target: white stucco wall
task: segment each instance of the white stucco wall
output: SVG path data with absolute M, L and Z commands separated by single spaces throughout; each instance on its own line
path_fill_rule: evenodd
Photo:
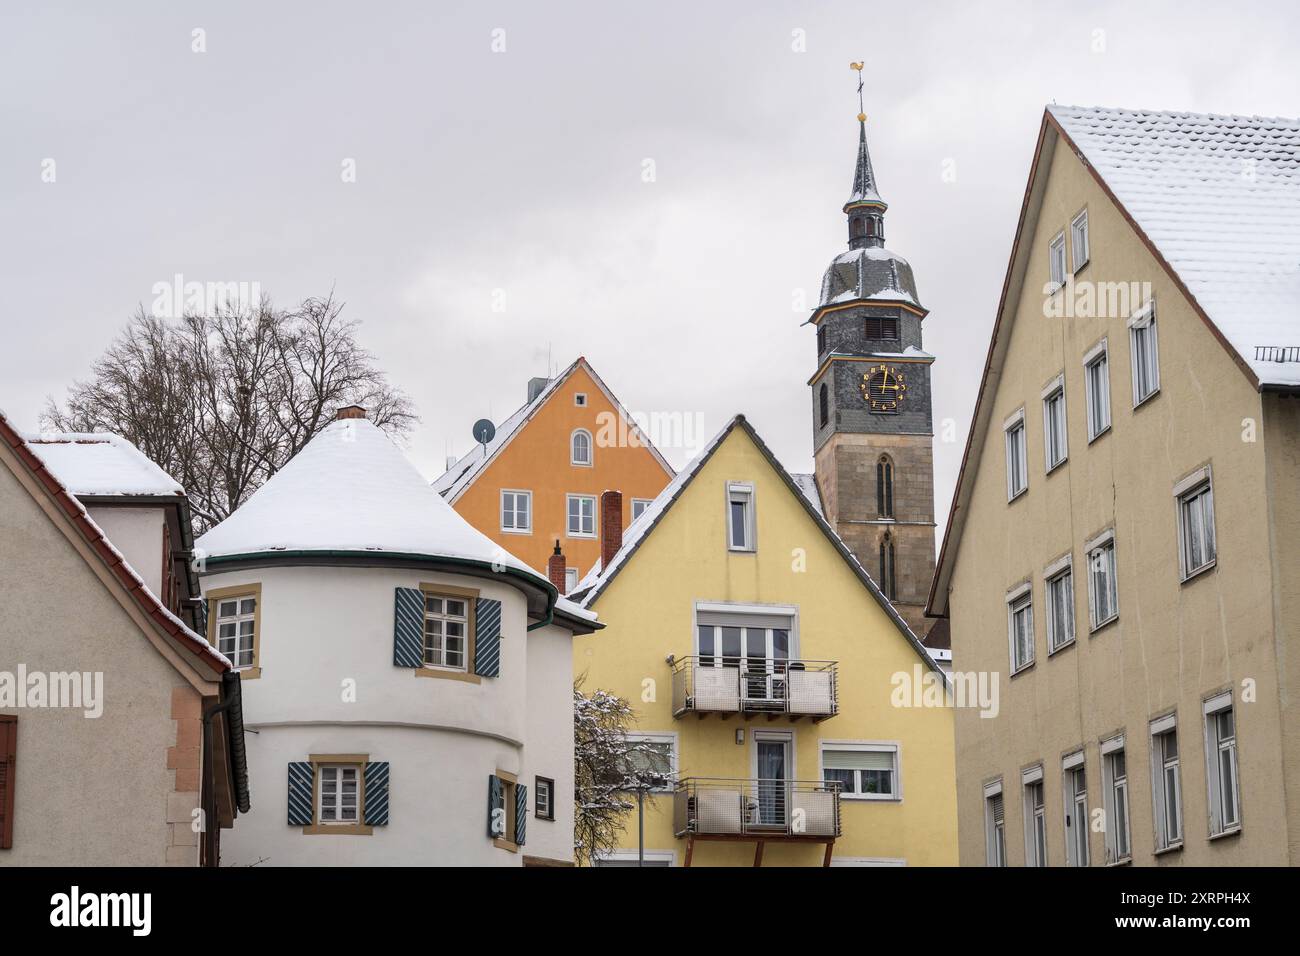
M 570 650 L 566 631 L 553 627 L 528 634 L 525 596 L 501 579 L 381 568 L 275 567 L 203 575 L 203 592 L 255 583 L 261 586 L 259 677 L 243 682 L 252 808 L 222 840 L 222 865 L 251 863 L 263 858 L 276 865 L 354 864 L 428 864 L 519 865 L 524 853 L 551 856 L 571 837 L 572 745 Z M 413 670 L 393 665 L 394 590 L 423 584 L 478 589 L 481 596 L 502 601 L 501 677 L 473 682 L 415 676 Z M 390 823 L 367 836 L 309 835 L 287 823 L 287 764 L 324 753 L 361 753 L 390 763 Z M 515 774 L 531 788 L 528 842 L 520 855 L 495 847 L 486 832 L 488 776 L 497 769 Z M 568 827 L 532 818 L 532 773 L 555 777 L 557 793 L 567 796 Z M 525 744 L 539 748 L 535 765 L 524 758 Z
M 149 508 L 106 507 L 99 506 L 86 509 L 91 517 L 155 595 L 162 595 L 162 557 L 165 511 L 163 507 Z

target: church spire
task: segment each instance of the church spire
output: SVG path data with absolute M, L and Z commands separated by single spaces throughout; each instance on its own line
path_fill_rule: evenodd
M 842 210 L 849 216 L 849 248 L 884 247 L 883 216 L 887 206 L 879 195 L 867 143 L 865 127 L 866 119 L 863 102 L 863 61 L 849 64 L 859 75 L 858 87 L 860 111 L 857 118 L 860 126 L 859 144 L 852 193 Z

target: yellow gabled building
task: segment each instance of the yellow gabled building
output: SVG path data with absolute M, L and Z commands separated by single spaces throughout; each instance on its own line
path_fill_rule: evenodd
M 610 533 L 601 567 L 587 576 L 572 597 L 599 613 L 606 629 L 575 641 L 575 670 L 587 690 L 604 689 L 629 700 L 638 712 L 636 734 L 668 781 L 645 801 L 645 862 L 672 865 L 951 865 L 957 863 L 953 717 L 950 706 L 916 706 L 915 683 L 942 689 L 942 675 L 918 640 L 822 516 L 815 490 L 805 494 L 742 416 L 736 416 L 621 535 Z M 636 811 L 629 814 L 620 850 L 600 862 L 634 865 L 639 847 Z

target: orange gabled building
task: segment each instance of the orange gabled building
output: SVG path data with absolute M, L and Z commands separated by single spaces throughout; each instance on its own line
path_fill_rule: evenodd
M 608 490 L 622 493 L 622 527 L 627 527 L 675 476 L 671 466 L 632 421 L 628 412 L 582 356 L 553 379 L 535 378 L 528 382 L 528 402 L 497 426 L 494 438 L 485 445 L 475 445 L 432 484 L 471 525 L 544 574 L 558 541 L 565 559 L 566 593 L 601 560 L 601 495 Z

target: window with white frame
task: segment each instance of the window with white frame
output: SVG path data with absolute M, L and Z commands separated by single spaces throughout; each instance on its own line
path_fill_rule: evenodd
M 1107 349 L 1105 339 L 1090 351 L 1084 362 L 1088 435 L 1089 443 L 1110 429 L 1109 377 Z
M 1063 787 L 1065 802 L 1065 827 L 1067 854 L 1067 865 L 1078 867 L 1089 866 L 1089 850 L 1088 841 L 1089 823 L 1086 778 L 1083 754 L 1081 750 L 1063 760 Z
M 505 490 L 501 491 L 501 531 L 511 533 L 531 533 L 532 494 L 530 491 Z
M 1023 408 L 1004 423 L 1006 454 L 1007 495 L 1009 501 L 1015 498 L 1027 489 L 1027 459 L 1024 414 Z
M 1235 714 L 1230 691 L 1207 701 L 1204 704 L 1210 808 L 1210 833 L 1215 836 L 1235 831 L 1241 826 Z
M 1007 597 L 1009 640 L 1012 674 L 1034 662 L 1034 638 L 1032 608 L 1032 589 L 1027 584 L 1010 592 Z
M 1102 743 L 1101 748 L 1103 768 L 1106 861 L 1109 865 L 1131 859 L 1128 786 L 1126 768 L 1126 759 L 1123 736 Z
M 566 495 L 567 501 L 567 536 L 572 537 L 586 537 L 591 538 L 596 536 L 595 514 L 596 510 L 596 500 L 595 496 L 573 495 Z
M 1155 842 L 1157 850 L 1166 850 L 1181 845 L 1183 838 L 1179 749 L 1175 716 L 1171 714 L 1151 723 L 1151 746 L 1153 789 L 1153 804 L 1155 819 Z
M 899 800 L 898 783 L 898 749 L 895 745 L 825 743 L 821 751 L 823 779 L 826 783 L 838 782 L 841 786 L 842 798 L 860 800 Z
M 576 407 L 586 407 L 588 403 L 588 398 L 586 393 L 579 392 L 574 394 L 574 403 Z
M 319 766 L 317 787 L 319 795 L 318 820 L 322 824 L 354 824 L 358 822 L 360 785 L 362 768 L 354 764 L 328 764 Z
M 635 521 L 639 519 L 652 502 L 653 499 L 633 498 L 631 504 L 631 520 Z
M 1044 446 L 1046 471 L 1050 472 L 1065 461 L 1068 455 L 1066 408 L 1064 389 L 1064 378 L 1061 374 L 1043 395 Z
M 1072 643 L 1075 638 L 1074 603 L 1071 556 L 1067 555 L 1048 568 L 1045 574 L 1045 588 L 1047 619 L 1047 638 L 1049 651 L 1054 652 Z
M 636 851 L 615 850 L 600 853 L 593 856 L 592 865 L 598 868 L 663 867 L 673 867 L 675 859 L 673 851 L 654 851 L 646 850 L 642 856 Z
M 986 837 L 986 862 L 988 866 L 998 867 L 1007 866 L 1005 830 L 1005 817 L 1001 780 L 984 788 Z
M 577 568 L 566 568 L 565 573 L 565 593 L 568 594 L 573 592 L 577 588 L 580 578 L 579 572 Z
M 1076 272 L 1084 266 L 1089 260 L 1089 244 L 1088 215 L 1086 209 L 1076 215 L 1071 223 L 1072 272 Z
M 218 650 L 229 659 L 237 670 L 254 667 L 255 661 L 257 595 L 240 595 L 235 597 L 217 599 L 217 614 L 216 629 Z
M 588 466 L 592 465 L 592 438 L 591 433 L 584 429 L 577 429 L 571 433 L 571 465 Z
M 1066 259 L 1065 236 L 1063 231 L 1052 239 L 1049 245 L 1049 276 L 1050 288 L 1053 293 L 1059 289 L 1064 283 L 1066 271 Z
M 1210 469 L 1206 466 L 1182 481 L 1174 488 L 1177 500 L 1181 574 L 1184 581 L 1216 563 L 1213 497 Z
M 1114 532 L 1107 532 L 1087 545 L 1087 558 L 1091 627 L 1094 631 L 1118 616 L 1117 594 L 1117 573 Z
M 536 776 L 534 788 L 534 811 L 537 818 L 545 820 L 555 820 L 554 793 L 554 779 Z
M 754 487 L 750 484 L 732 482 L 727 485 L 727 506 L 728 549 L 735 551 L 755 551 Z
M 425 594 L 424 646 L 424 663 L 427 667 L 466 671 L 468 662 L 467 643 L 467 634 L 469 623 L 469 604 L 467 598 L 430 594 Z
M 677 766 L 677 739 L 674 733 L 628 733 L 626 737 L 627 749 L 624 755 L 623 775 L 630 785 L 639 782 L 647 784 L 650 789 L 657 791 L 670 791 L 674 789 Z
M 1047 863 L 1047 850 L 1045 816 L 1045 800 L 1042 765 L 1022 773 L 1022 779 L 1025 833 L 1026 865 L 1033 867 L 1045 867 Z
M 1128 321 L 1132 370 L 1133 402 L 1135 407 L 1157 392 L 1160 388 L 1155 307 L 1153 301 L 1148 303 Z

